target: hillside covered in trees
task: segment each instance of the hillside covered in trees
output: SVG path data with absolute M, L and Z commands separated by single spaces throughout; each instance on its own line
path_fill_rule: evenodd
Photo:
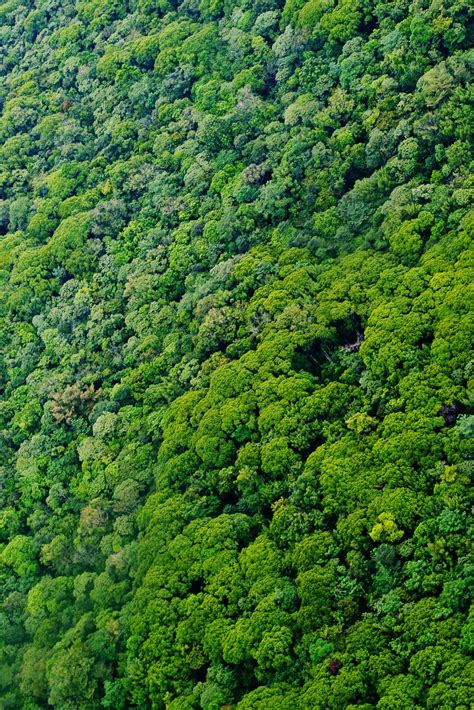
M 472 79 L 474 64 L 468 0 L 8 0 L 0 5 L 0 707 L 4 710 L 200 710 L 470 710 L 472 699 L 474 629 L 468 603 L 473 570 L 469 526 L 473 418 L 469 413 L 472 319 Z

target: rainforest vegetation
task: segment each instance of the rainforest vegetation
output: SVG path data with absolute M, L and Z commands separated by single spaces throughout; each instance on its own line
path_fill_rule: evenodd
M 472 83 L 474 64 L 468 0 L 8 0 L 0 5 L 0 707 L 4 710 L 147 710 L 470 710 L 472 701 L 474 627 L 468 601 L 474 566 L 470 553 L 470 475 L 474 418 L 470 414 L 473 256 Z

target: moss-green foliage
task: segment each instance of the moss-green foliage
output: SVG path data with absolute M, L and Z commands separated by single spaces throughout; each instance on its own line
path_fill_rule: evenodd
M 82 0 L 76 3 L 9 0 L 0 6 L 0 705 L 5 710 L 72 709 L 240 710 L 469 709 L 472 701 L 469 516 L 473 420 L 468 408 L 472 322 L 472 125 L 469 3 L 337 0 L 185 0 Z

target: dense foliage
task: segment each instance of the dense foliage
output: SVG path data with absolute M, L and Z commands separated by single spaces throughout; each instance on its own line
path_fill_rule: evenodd
M 8 0 L 0 6 L 0 706 L 6 710 L 127 708 L 181 710 L 469 709 L 471 696 L 473 628 L 468 616 L 470 448 L 474 420 L 469 414 L 472 257 L 472 55 L 468 0 L 183 0 Z

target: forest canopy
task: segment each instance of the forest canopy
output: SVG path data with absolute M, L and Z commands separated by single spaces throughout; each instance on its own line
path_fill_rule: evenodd
M 5 710 L 146 710 L 470 710 L 472 701 L 474 627 L 468 601 L 473 575 L 471 495 L 473 418 L 469 405 L 473 321 L 472 4 L 463 0 L 8 0 L 0 5 L 0 707 Z

